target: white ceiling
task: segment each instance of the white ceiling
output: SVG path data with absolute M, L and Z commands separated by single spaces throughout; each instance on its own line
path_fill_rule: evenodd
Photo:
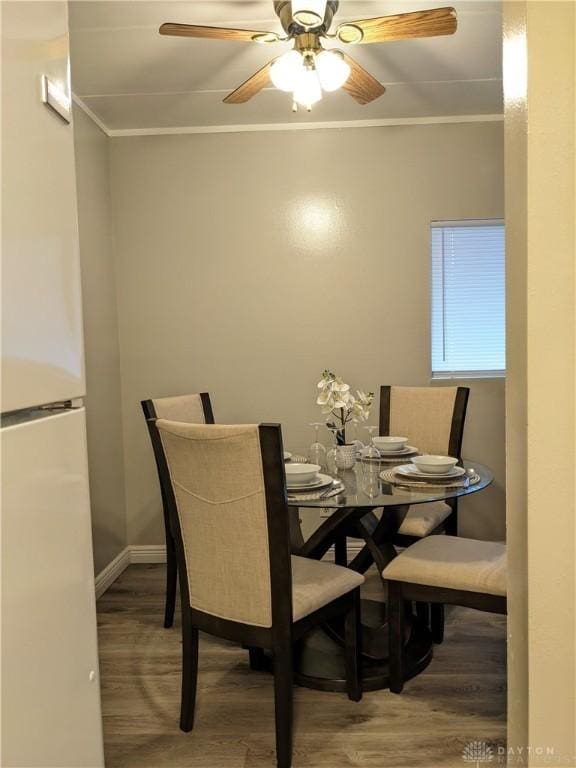
M 382 120 L 463 115 L 493 115 L 502 113 L 501 10 L 500 2 L 466 0 L 453 3 L 458 13 L 458 31 L 452 36 L 345 47 L 388 88 L 385 94 L 370 105 L 360 106 L 344 92 L 329 94 L 309 113 L 292 114 L 290 95 L 269 87 L 245 105 L 223 105 L 223 97 L 272 58 L 289 49 L 290 44 L 259 45 L 251 43 L 164 37 L 157 33 L 163 21 L 245 27 L 282 32 L 270 0 L 192 0 L 185 2 L 134 0 L 72 0 L 70 8 L 73 93 L 111 130 L 367 120 Z M 443 2 L 400 0 L 341 0 L 336 22 L 443 6 Z

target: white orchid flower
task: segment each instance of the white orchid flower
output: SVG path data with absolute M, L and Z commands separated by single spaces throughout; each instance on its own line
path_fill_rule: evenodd
M 369 412 L 374 397 L 373 393 L 367 393 L 361 390 L 356 390 L 356 397 L 351 393 L 350 386 L 343 381 L 341 377 L 336 376 L 332 371 L 325 369 L 316 387 L 319 391 L 316 402 L 321 408 L 323 415 L 332 413 L 335 419 L 335 424 L 340 424 L 340 428 L 344 430 L 347 422 L 351 420 L 355 422 L 368 420 Z
M 357 395 L 358 399 L 362 404 L 367 406 L 371 405 L 373 398 L 373 393 L 366 393 L 361 390 L 357 390 Z
M 334 399 L 331 392 L 327 390 L 322 390 L 324 391 L 320 392 L 317 398 L 317 404 L 321 406 L 328 405 L 333 405 Z
M 322 388 L 326 386 L 336 378 L 334 374 L 328 370 L 324 370 L 323 372 L 321 381 L 317 384 L 318 388 Z

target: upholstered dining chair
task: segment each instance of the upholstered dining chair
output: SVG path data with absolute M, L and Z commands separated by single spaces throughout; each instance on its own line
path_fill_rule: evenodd
M 435 604 L 448 604 L 474 608 L 483 611 L 506 614 L 507 610 L 506 585 L 506 546 L 502 543 L 481 541 L 442 535 L 433 535 L 420 540 L 400 553 L 383 571 L 383 578 L 387 581 L 390 641 L 390 690 L 398 694 L 402 691 L 404 683 L 404 625 L 406 601 L 419 601 Z
M 347 690 L 350 700 L 361 699 L 360 657 L 359 588 L 364 579 L 361 575 L 336 565 L 291 555 L 288 512 L 281 431 L 279 425 L 196 425 L 160 419 L 154 422 L 162 445 L 158 459 L 176 544 L 180 582 L 183 646 L 182 687 L 180 726 L 185 732 L 193 728 L 198 665 L 198 630 L 273 653 L 277 759 L 279 768 L 290 768 L 292 748 L 293 643 L 313 627 L 335 617 L 343 616 Z
M 157 418 L 162 418 L 189 423 L 214 424 L 214 419 L 209 393 L 200 393 L 151 399 L 140 401 L 147 423 L 155 457 L 157 456 L 157 449 L 153 447 L 155 442 L 159 444 L 159 438 L 153 420 Z M 169 629 L 173 624 L 175 606 L 177 579 L 177 564 L 174 537 L 171 530 L 165 490 L 157 461 L 156 460 L 162 500 L 165 533 L 167 566 L 166 573 L 166 590 L 164 627 Z
M 417 447 L 420 453 L 447 455 L 461 459 L 461 450 L 469 393 L 469 388 L 449 386 L 419 387 L 398 386 L 381 386 L 380 394 L 379 431 L 381 435 L 400 435 L 408 438 L 408 443 Z M 397 546 L 405 547 L 431 534 L 444 533 L 456 536 L 458 531 L 458 503 L 455 499 L 444 502 L 423 503 L 410 507 L 394 541 Z M 434 642 L 441 643 L 444 635 L 444 606 L 439 603 L 432 603 L 430 609 L 421 601 L 417 606 L 418 612 L 426 621 L 430 612 L 430 626 Z
M 450 386 L 418 387 L 384 385 L 380 389 L 379 434 L 384 436 L 388 435 L 405 436 L 408 440 L 408 444 L 417 447 L 420 453 L 447 455 L 460 459 L 465 420 L 470 388 Z M 406 547 L 431 534 L 442 533 L 456 536 L 458 528 L 457 513 L 457 499 L 444 502 L 423 503 L 410 507 L 394 540 L 395 546 Z M 442 643 L 444 631 L 444 610 L 443 605 L 418 603 L 417 612 L 430 626 L 434 642 Z
M 417 447 L 420 453 L 447 455 L 460 459 L 463 435 L 469 392 L 467 387 L 442 386 L 426 387 L 382 386 L 380 392 L 379 431 L 381 435 L 400 435 L 408 438 L 408 443 Z M 420 538 L 443 531 L 457 536 L 457 499 L 446 502 L 434 502 L 415 505 L 410 508 L 399 529 L 395 543 L 404 546 L 414 543 Z

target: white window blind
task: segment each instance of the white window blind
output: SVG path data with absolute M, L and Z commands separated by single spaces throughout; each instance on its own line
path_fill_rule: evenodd
M 502 376 L 505 370 L 505 243 L 503 222 L 498 220 L 484 221 L 434 222 L 431 227 L 431 336 L 432 376 L 440 378 L 455 376 Z

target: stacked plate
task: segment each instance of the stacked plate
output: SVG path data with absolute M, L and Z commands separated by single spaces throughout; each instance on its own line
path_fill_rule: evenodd
M 453 480 L 461 477 L 466 474 L 466 470 L 462 467 L 456 466 L 451 469 L 441 473 L 437 472 L 432 473 L 423 471 L 413 464 L 405 464 L 394 468 L 394 473 L 399 476 L 416 480 Z
M 287 488 L 290 493 L 301 491 L 319 490 L 333 484 L 333 478 L 318 471 L 322 468 L 318 465 L 312 464 L 304 464 L 290 463 L 285 466 Z
M 295 492 L 308 492 L 314 490 L 320 490 L 329 486 L 334 482 L 333 478 L 324 474 L 319 473 L 314 480 L 308 483 L 293 483 L 287 482 L 287 490 L 292 494 Z
M 373 444 L 377 450 L 379 455 L 379 459 L 372 459 L 362 455 L 362 461 L 369 461 L 398 462 L 418 454 L 418 448 L 406 444 L 406 438 L 373 438 Z M 394 440 L 403 442 L 394 442 Z
M 395 459 L 404 458 L 410 456 L 416 455 L 418 453 L 418 449 L 416 447 L 407 445 L 399 450 L 387 450 L 382 448 L 378 448 L 378 452 L 382 458 Z

